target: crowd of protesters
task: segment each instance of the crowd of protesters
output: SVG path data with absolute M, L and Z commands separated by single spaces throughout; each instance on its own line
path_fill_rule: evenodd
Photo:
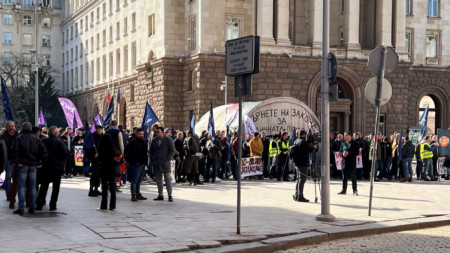
M 309 202 L 302 194 L 306 178 L 317 174 L 311 173 L 312 164 L 320 162 L 320 141 L 302 129 L 296 131 L 294 137 L 284 130 L 277 134 L 268 137 L 264 132 L 246 136 L 245 140 L 241 140 L 235 132 L 216 131 L 212 136 L 208 131 L 204 131 L 198 136 L 193 130 L 185 131 L 175 131 L 154 123 L 148 132 L 144 129 L 135 127 L 130 133 L 113 119 L 107 128 L 97 125 L 92 135 L 93 145 L 84 148 L 83 165 L 74 159 L 78 146 L 85 144 L 87 135 L 84 128 L 77 128 L 74 135 L 70 127 L 62 129 L 53 126 L 41 129 L 25 121 L 18 132 L 13 121 L 8 121 L 0 136 L 0 170 L 5 172 L 5 180 L 2 186 L 11 209 L 15 208 L 17 194 L 19 202 L 15 214 L 23 215 L 27 206 L 29 215 L 42 210 L 46 204 L 46 196 L 51 182 L 52 191 L 48 207 L 50 211 L 56 211 L 61 179 L 67 179 L 78 175 L 90 177 L 89 197 L 101 196 L 100 211 L 112 210 L 116 209 L 116 193 L 129 182 L 132 202 L 136 202 L 148 199 L 141 193 L 141 183 L 147 181 L 157 183 L 157 196 L 154 201 L 163 201 L 165 184 L 168 202 L 173 202 L 172 189 L 172 180 L 187 186 L 192 186 L 219 182 L 224 179 L 238 179 L 238 159 L 240 142 L 242 142 L 242 157 L 262 157 L 262 175 L 250 178 L 255 179 L 273 178 L 279 181 L 297 180 L 294 200 L 300 202 Z M 398 132 L 390 136 L 379 135 L 375 138 L 374 134 L 364 137 L 359 133 L 344 132 L 346 133 L 330 133 L 330 172 L 333 179 L 342 178 L 343 182 L 340 194 L 347 194 L 347 181 L 351 178 L 353 194 L 358 195 L 357 180 L 369 179 L 372 161 L 375 160 L 376 181 L 396 179 L 401 182 L 413 182 L 412 160 L 416 157 L 416 180 L 437 180 L 439 176 L 437 172 L 437 136 L 427 136 L 415 146 L 407 136 L 400 139 Z M 336 166 L 335 153 L 343 158 L 342 166 Z M 358 155 L 363 162 L 356 163 Z M 375 144 L 377 149 L 374 157 L 373 152 Z M 172 179 L 172 167 L 176 168 Z M 289 177 L 291 169 L 294 177 Z M 449 179 L 448 171 L 444 178 Z

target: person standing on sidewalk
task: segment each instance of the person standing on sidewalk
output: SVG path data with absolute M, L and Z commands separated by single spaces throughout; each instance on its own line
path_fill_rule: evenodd
M 309 161 L 310 153 L 315 149 L 317 149 L 317 145 L 310 145 L 306 140 L 307 134 L 305 130 L 300 130 L 300 138 L 296 139 L 291 150 L 291 152 L 295 166 L 297 174 L 297 179 L 295 195 L 293 195 L 294 201 L 303 202 L 309 202 L 309 200 L 304 197 L 303 193 L 304 187 L 308 174 L 308 168 L 310 165 L 310 159 Z
M 165 182 L 169 200 L 169 202 L 173 202 L 172 194 L 171 175 L 171 167 L 170 163 L 172 158 L 175 153 L 175 148 L 172 139 L 164 134 L 164 128 L 159 126 L 155 132 L 156 136 L 152 141 L 150 147 L 150 160 L 154 167 L 155 179 L 157 183 L 158 191 L 158 197 L 153 200 L 158 201 L 164 200 L 163 193 L 163 175 Z
M 97 149 L 95 147 L 98 147 L 102 136 L 103 136 L 103 126 L 99 125 L 95 126 L 95 131 L 92 135 L 94 141 L 94 148 L 90 149 L 88 153 L 90 154 L 91 166 L 90 184 L 88 196 L 91 197 L 96 197 L 102 194 L 101 193 L 98 189 L 100 185 L 99 162 Z
M 197 154 L 200 150 L 200 141 L 197 135 L 193 134 L 192 130 L 187 131 L 187 136 L 184 141 L 184 148 L 186 151 L 186 155 L 184 163 L 184 171 L 187 176 L 187 180 L 185 184 L 186 185 L 198 184 L 202 184 L 199 179 L 198 160 L 199 160 Z
M 100 175 L 102 187 L 102 198 L 101 202 L 100 211 L 106 211 L 108 204 L 108 189 L 110 193 L 110 200 L 109 209 L 112 210 L 116 209 L 116 186 L 115 181 L 116 174 L 114 166 L 116 165 L 115 157 L 117 153 L 111 134 L 107 133 L 102 136 L 99 144 L 97 148 L 99 164 Z
M 411 140 L 409 140 L 409 136 L 404 137 L 406 141 L 403 145 L 402 150 L 402 160 L 403 174 L 404 172 L 403 178 L 400 182 L 412 182 L 413 171 L 412 170 L 412 161 L 414 154 L 415 150 L 415 146 L 413 145 Z
M 6 160 L 7 162 L 7 166 L 5 169 L 5 179 L 3 185 L 5 190 L 6 196 L 6 200 L 9 201 L 11 200 L 10 196 L 12 188 L 12 184 L 11 180 L 17 182 L 17 178 L 13 178 L 13 174 L 18 174 L 13 171 L 18 169 L 14 167 L 12 162 L 13 158 L 13 153 L 12 151 L 17 139 L 18 133 L 17 133 L 14 121 L 8 121 L 6 124 L 6 131 L 2 134 L 0 138 L 5 141 L 7 152 L 7 156 Z M 15 198 L 16 193 L 14 193 L 14 201 L 10 203 L 10 208 L 14 208 Z M 17 188 L 14 190 L 17 191 Z
M 44 165 L 39 171 L 41 178 L 41 186 L 39 190 L 37 199 L 36 204 L 36 210 L 41 211 L 46 202 L 46 197 L 50 182 L 52 183 L 52 192 L 50 201 L 49 206 L 50 211 L 57 211 L 57 201 L 58 199 L 62 174 L 63 176 L 65 162 L 70 153 L 65 143 L 57 137 L 58 130 L 56 126 L 53 126 L 49 128 L 48 138 L 42 140 L 46 148 L 48 153 L 48 157 L 47 161 Z
M 25 199 L 26 183 L 28 182 L 30 194 L 30 201 L 28 213 L 31 214 L 35 214 L 36 190 L 36 175 L 37 169 L 40 169 L 47 158 L 47 151 L 42 141 L 31 133 L 32 126 L 30 122 L 23 122 L 22 127 L 21 134 L 17 137 L 17 141 L 14 150 L 14 164 L 16 164 L 18 168 L 18 182 L 19 208 L 13 213 L 16 214 L 23 215 L 25 207 Z
M 143 196 L 140 191 L 140 186 L 143 179 L 144 174 L 145 170 L 145 165 L 147 162 L 147 145 L 144 140 L 144 131 L 141 127 L 136 130 L 136 137 L 128 143 L 125 149 L 125 159 L 129 165 L 130 176 L 131 182 L 130 186 L 131 196 L 131 201 L 143 200 L 147 200 L 147 198 Z
M 345 195 L 347 190 L 347 181 L 350 176 L 352 180 L 352 187 L 354 195 L 358 195 L 357 189 L 356 172 L 356 157 L 359 153 L 358 144 L 353 140 L 351 132 L 347 132 L 345 136 L 345 141 L 342 142 L 341 147 L 341 155 L 343 158 L 343 171 L 342 169 L 343 177 L 343 183 L 342 190 L 337 194 Z
M 433 164 L 432 166 L 433 151 L 440 145 L 437 143 L 433 144 L 433 146 L 430 145 L 431 138 L 430 136 L 426 136 L 425 138 L 425 142 L 424 143 L 420 145 L 420 155 L 423 161 L 422 178 L 426 181 L 430 181 L 430 180 L 434 181 L 436 180 L 433 173 Z

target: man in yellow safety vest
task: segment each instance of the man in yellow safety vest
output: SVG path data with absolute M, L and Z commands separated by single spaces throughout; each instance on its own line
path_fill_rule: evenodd
M 433 151 L 440 145 L 437 143 L 433 144 L 433 148 L 430 144 L 431 139 L 429 135 L 425 137 L 425 142 L 420 145 L 420 155 L 423 162 L 422 177 L 422 179 L 426 181 L 430 181 L 430 180 L 434 181 L 438 180 L 434 177 L 433 170 L 433 163 L 432 165 Z M 428 173 L 428 178 L 427 176 Z

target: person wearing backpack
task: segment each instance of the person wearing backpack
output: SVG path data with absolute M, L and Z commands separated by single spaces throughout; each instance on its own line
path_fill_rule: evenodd
M 187 176 L 187 180 L 185 185 L 190 185 L 195 184 L 193 185 L 202 184 L 199 178 L 198 161 L 198 156 L 196 155 L 200 150 L 200 142 L 199 137 L 192 132 L 192 130 L 187 131 L 187 136 L 184 141 L 184 147 L 186 154 L 184 164 L 184 171 Z

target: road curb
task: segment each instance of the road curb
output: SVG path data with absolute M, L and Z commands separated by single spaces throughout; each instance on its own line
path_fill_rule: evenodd
M 353 226 L 333 227 L 320 229 L 287 236 L 277 237 L 254 242 L 226 245 L 220 247 L 205 249 L 190 251 L 201 253 L 223 253 L 227 252 L 234 253 L 267 253 L 279 250 L 284 250 L 300 246 L 320 243 L 335 240 L 356 237 L 396 232 L 436 227 L 450 225 L 450 216 L 442 215 L 443 216 L 423 217 L 411 219 L 395 220 L 383 222 L 369 223 Z

